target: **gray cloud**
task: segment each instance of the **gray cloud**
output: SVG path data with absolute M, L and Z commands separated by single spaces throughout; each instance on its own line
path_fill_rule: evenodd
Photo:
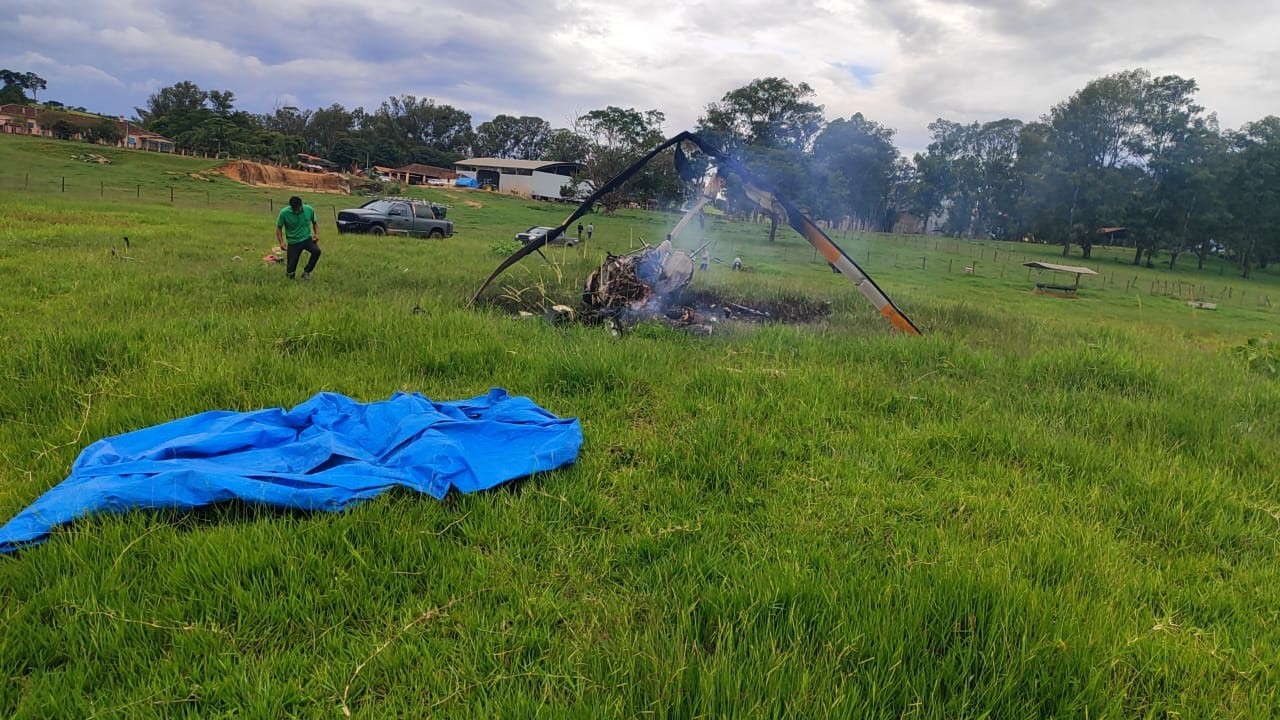
M 1280 84 L 1271 77 L 1280 12 L 1271 0 L 1204 3 L 1200 0 L 829 0 L 780 3 L 773 0 L 694 0 L 625 6 L 603 0 L 554 0 L 550 3 L 389 0 L 222 0 L 216 3 L 180 3 L 175 0 L 41 0 L 0 17 L 0 66 L 35 71 L 51 82 L 43 96 L 113 114 L 128 114 L 156 89 L 183 80 L 235 92 L 241 108 L 260 113 L 287 102 L 316 107 L 336 103 L 372 109 L 389 96 L 403 93 L 434 98 L 471 112 L 477 123 L 497 113 L 536 114 L 562 126 L 575 114 L 609 104 L 664 111 L 671 131 L 692 126 L 709 102 L 758 77 L 774 75 L 813 85 L 830 119 L 859 113 L 896 130 L 903 149 L 918 149 L 928 142 L 926 124 L 938 116 L 966 123 L 1009 116 L 1032 120 L 1095 77 L 1136 66 L 1198 79 L 1201 102 L 1230 128 L 1280 110 Z

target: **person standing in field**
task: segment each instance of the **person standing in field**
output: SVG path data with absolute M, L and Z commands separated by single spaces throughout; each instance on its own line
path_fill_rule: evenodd
M 294 196 L 289 199 L 289 206 L 282 209 L 278 215 L 276 233 L 279 247 L 287 251 L 286 266 L 286 274 L 289 279 L 294 279 L 297 266 L 303 250 L 309 253 L 309 259 L 303 271 L 302 279 L 308 279 L 315 267 L 321 254 L 318 244 L 318 227 L 313 206 L 304 204 L 299 196 Z
M 586 232 L 587 240 L 591 239 L 593 232 L 593 224 L 589 223 L 586 227 Z
M 577 232 L 577 241 L 580 242 L 582 241 L 583 231 L 583 225 L 580 223 L 578 223 L 576 228 Z
M 700 255 L 700 270 L 705 271 L 709 269 L 709 258 L 710 260 L 709 251 L 705 248 L 703 248 Z

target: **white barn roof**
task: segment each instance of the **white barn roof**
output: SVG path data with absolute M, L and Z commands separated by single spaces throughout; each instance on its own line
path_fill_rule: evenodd
M 567 165 L 577 167 L 579 163 L 573 162 L 538 160 L 524 160 L 501 158 L 472 158 L 456 162 L 455 167 L 461 169 L 526 170 L 532 171 Z

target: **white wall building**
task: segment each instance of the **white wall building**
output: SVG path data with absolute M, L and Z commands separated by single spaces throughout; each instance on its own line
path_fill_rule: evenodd
M 580 169 L 579 163 L 537 160 L 520 160 L 497 158 L 473 158 L 454 163 L 458 174 L 476 180 L 482 187 L 488 185 L 495 187 L 498 191 L 537 199 L 542 198 L 557 200 L 561 199 L 561 187 L 573 183 L 572 174 Z

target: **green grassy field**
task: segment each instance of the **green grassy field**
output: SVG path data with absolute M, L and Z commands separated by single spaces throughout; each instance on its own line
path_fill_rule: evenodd
M 191 177 L 212 163 L 109 150 L 110 166 L 70 160 L 86 146 L 0 136 L 0 523 L 59 481 L 90 441 L 207 410 L 292 406 L 325 389 L 371 402 L 403 389 L 450 401 L 501 387 L 582 422 L 586 441 L 577 465 L 485 493 L 439 501 L 398 491 L 341 514 L 296 514 L 231 504 L 193 513 L 145 513 L 89 519 L 59 531 L 47 544 L 0 559 L 0 709 L 3 717 L 759 717 L 1275 717 L 1279 705 L 1280 589 L 1280 353 L 1266 343 L 1277 325 L 1280 282 L 1270 268 L 1245 282 L 1226 268 L 1133 269 L 1124 250 L 1097 250 L 1094 277 L 1076 301 L 1033 295 L 1024 259 L 1058 260 L 1060 247 L 876 235 L 835 236 L 927 334 L 899 336 L 794 233 L 768 244 L 766 226 L 708 222 L 716 258 L 743 257 L 751 274 L 716 264 L 696 287 L 747 303 L 832 304 L 826 320 L 806 325 L 723 325 L 707 338 L 652 324 L 616 338 L 599 327 L 516 319 L 507 307 L 572 302 L 581 279 L 604 255 L 663 237 L 677 218 L 638 211 L 592 217 L 597 233 L 587 248 L 557 248 L 508 272 L 478 310 L 465 303 L 500 257 L 492 248 L 530 225 L 555 225 L 570 210 L 487 193 L 433 190 L 460 230 L 447 241 L 341 236 L 322 224 L 323 259 L 311 283 L 291 282 L 261 259 L 274 242 L 274 209 L 292 193 Z M 1197 310 L 1164 291 L 1164 282 L 1224 294 L 1216 311 Z M 304 193 L 322 217 L 356 199 Z

